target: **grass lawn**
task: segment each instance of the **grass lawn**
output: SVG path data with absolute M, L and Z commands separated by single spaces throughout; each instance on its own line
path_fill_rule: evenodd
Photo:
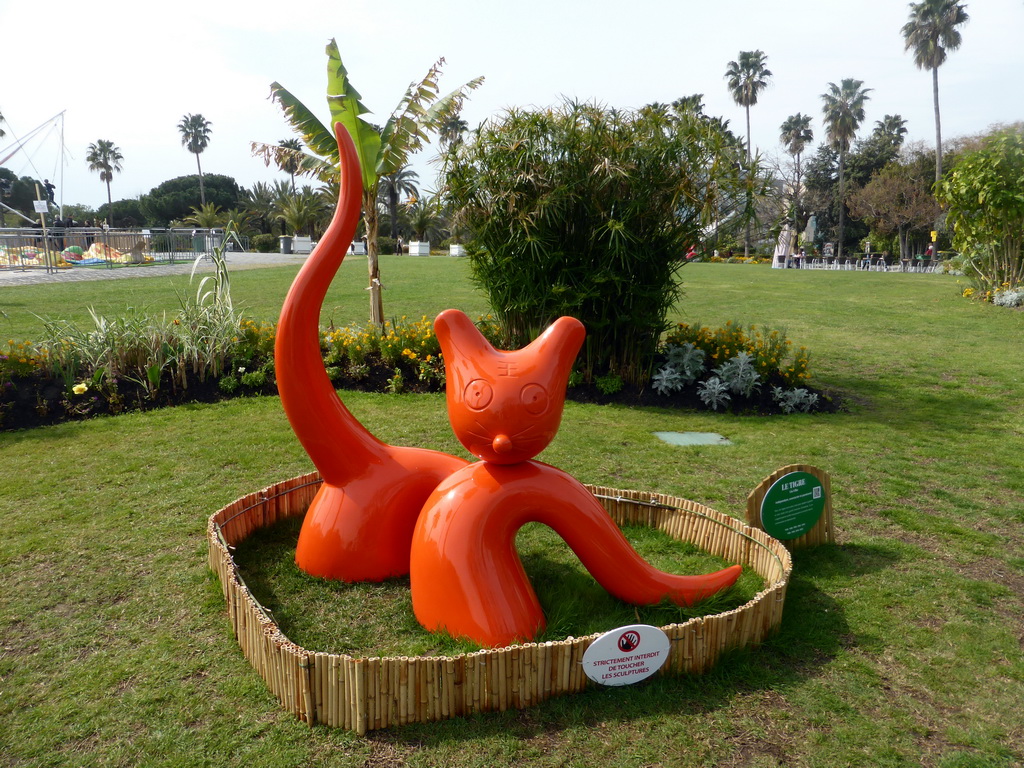
M 194 297 L 203 273 L 198 273 L 192 283 L 187 272 L 179 276 L 64 283 L 52 285 L 0 286 L 0 339 L 0 343 L 10 338 L 18 341 L 39 339 L 42 329 L 40 318 L 59 317 L 90 325 L 89 307 L 102 315 L 111 316 L 123 311 L 126 306 L 158 312 L 177 310 L 181 296 Z M 415 320 L 425 313 L 430 317 L 454 305 L 474 317 L 487 312 L 487 303 L 468 281 L 468 263 L 463 259 L 382 255 L 380 259 L 381 278 L 385 287 L 384 300 L 385 319 L 405 315 Z M 297 266 L 237 270 L 230 273 L 233 302 L 248 316 L 258 320 L 276 320 L 291 282 L 298 270 Z M 324 301 L 323 324 L 347 325 L 351 322 L 366 323 L 369 313 L 366 258 L 348 256 Z
M 842 413 L 768 418 L 568 403 L 559 436 L 541 458 L 587 482 L 681 495 L 740 516 L 748 493 L 766 474 L 789 462 L 813 463 L 832 473 L 839 546 L 797 552 L 781 632 L 760 649 L 729 654 L 706 677 L 653 680 L 630 688 L 593 690 L 526 710 L 373 733 L 367 737 L 301 724 L 279 709 L 232 639 L 219 587 L 205 565 L 205 521 L 211 512 L 244 493 L 311 469 L 274 398 L 248 398 L 0 434 L 0 765 L 484 766 L 1007 766 L 1024 764 L 1024 396 L 1024 313 L 963 300 L 952 276 L 772 270 L 762 266 L 688 265 L 678 319 L 716 325 L 730 319 L 782 328 L 812 352 L 813 385 L 840 392 L 848 408 Z M 92 304 L 111 314 L 125 305 L 174 308 L 174 291 L 189 291 L 187 277 L 0 288 L 7 338 L 37 338 L 40 314 L 79 313 Z M 419 317 L 450 305 L 485 313 L 460 260 L 383 258 L 385 315 Z M 447 427 L 443 397 L 342 393 L 348 407 L 382 440 L 464 454 Z M 234 298 L 259 319 L 272 319 L 296 269 L 276 268 L 234 273 Z M 365 270 L 346 263 L 326 304 L 337 325 L 366 318 Z M 732 446 L 668 447 L 650 433 L 663 430 L 720 432 Z

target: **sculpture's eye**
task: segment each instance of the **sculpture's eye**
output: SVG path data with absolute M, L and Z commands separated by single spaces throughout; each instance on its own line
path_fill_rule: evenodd
M 466 404 L 470 409 L 479 411 L 487 407 L 491 402 L 493 398 L 493 390 L 490 384 L 486 381 L 482 379 L 474 379 L 467 384 L 464 390 L 464 400 Z
M 531 383 L 526 385 L 522 388 L 520 398 L 527 412 L 533 415 L 539 415 L 547 409 L 549 400 L 547 392 L 541 385 L 535 383 Z

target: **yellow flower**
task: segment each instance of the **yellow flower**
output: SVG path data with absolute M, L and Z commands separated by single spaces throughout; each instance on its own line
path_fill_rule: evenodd
M 77 395 L 84 394 L 88 389 L 88 385 L 83 382 L 75 385 L 72 389 L 73 393 Z

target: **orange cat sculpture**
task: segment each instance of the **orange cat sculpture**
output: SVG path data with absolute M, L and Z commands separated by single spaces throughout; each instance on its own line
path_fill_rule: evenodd
M 738 565 L 703 576 L 679 576 L 658 571 L 638 556 L 598 502 L 581 483 L 557 468 L 532 460 L 556 435 L 561 419 L 568 375 L 586 333 L 577 319 L 562 317 L 526 348 L 510 352 L 494 350 L 465 315 L 452 309 L 438 315 L 435 325 L 446 363 L 448 412 L 457 438 L 480 461 L 473 464 L 441 452 L 387 445 L 370 434 L 341 403 L 326 373 L 320 351 L 319 316 L 326 292 L 349 247 L 360 214 L 361 172 L 352 141 L 340 124 L 334 127 L 340 151 L 341 190 L 338 208 L 327 232 L 298 274 L 284 304 L 278 328 L 275 354 L 279 392 L 290 423 L 324 480 L 304 519 L 296 551 L 296 563 L 309 574 L 348 581 L 374 581 L 410 573 L 414 613 L 424 627 L 494 646 L 532 639 L 545 625 L 544 615 L 513 544 L 517 530 L 528 521 L 546 523 L 565 540 L 600 584 L 612 594 L 634 604 L 654 604 L 666 598 L 685 605 L 733 584 L 742 570 Z
M 464 459 L 435 451 L 387 445 L 376 438 L 355 419 L 338 397 L 324 367 L 320 346 L 320 311 L 329 286 L 352 243 L 361 210 L 362 182 L 359 161 L 347 131 L 339 124 L 334 127 L 341 157 L 340 201 L 329 228 L 296 277 L 284 303 L 277 331 L 275 351 L 277 381 L 283 408 L 299 440 L 324 480 L 303 521 L 295 558 L 300 568 L 312 575 L 347 581 L 376 581 L 408 574 L 411 537 L 422 504 L 439 481 L 467 463 Z
M 665 598 L 685 606 L 733 584 L 743 570 L 739 564 L 704 576 L 671 575 L 655 569 L 637 554 L 597 500 L 579 481 L 553 466 L 530 460 L 550 444 L 560 424 L 568 375 L 586 333 L 577 319 L 562 317 L 526 348 L 513 352 L 495 350 L 465 315 L 450 309 L 439 315 L 434 326 L 446 361 L 448 414 L 459 442 L 482 461 L 463 467 L 441 482 L 426 501 L 413 535 L 410 570 L 414 614 L 425 628 L 471 639 L 482 645 L 495 647 L 532 639 L 546 626 L 543 612 L 515 548 L 515 534 L 527 522 L 545 523 L 562 537 L 593 576 L 611 594 L 632 604 L 656 604 Z

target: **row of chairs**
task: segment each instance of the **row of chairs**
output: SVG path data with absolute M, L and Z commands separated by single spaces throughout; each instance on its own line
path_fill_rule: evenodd
M 916 259 L 887 261 L 884 257 L 878 256 L 864 257 L 855 257 L 833 258 L 818 257 L 807 260 L 799 266 L 815 269 L 877 271 L 882 272 L 906 272 L 933 273 L 940 268 L 941 260 L 935 259 Z

